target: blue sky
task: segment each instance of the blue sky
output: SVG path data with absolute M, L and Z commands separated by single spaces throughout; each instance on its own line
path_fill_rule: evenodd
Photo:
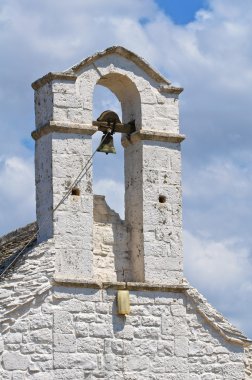
M 195 16 L 198 10 L 203 9 L 208 9 L 208 2 L 204 0 L 156 0 L 155 2 L 164 13 L 174 21 L 174 23 L 181 25 L 185 25 L 195 20 Z
M 50 71 L 62 71 L 94 52 L 113 45 L 122 45 L 143 57 L 176 85 L 182 85 L 185 89 L 181 96 L 180 107 L 181 132 L 186 134 L 187 138 L 182 147 L 183 163 L 183 209 L 185 272 L 190 281 L 221 311 L 239 327 L 252 337 L 251 313 L 252 309 L 252 249 L 251 220 L 252 200 L 251 183 L 252 179 L 251 126 L 252 51 L 251 42 L 252 0 L 204 0 L 127 0 L 72 0 L 70 8 L 68 0 L 40 0 L 33 2 L 26 0 L 2 0 L 0 7 L 0 38 L 1 60 L 0 91 L 0 235 L 35 220 L 34 171 L 34 144 L 29 135 L 34 128 L 33 91 L 30 86 L 34 80 Z M 123 151 L 117 138 L 116 144 L 118 155 L 108 158 L 114 170 L 104 170 L 103 158 L 96 157 L 94 168 L 96 192 L 105 193 L 111 206 L 122 213 L 123 205 Z M 120 111 L 118 102 L 112 95 L 97 87 L 94 100 L 96 116 L 105 109 L 110 108 Z M 94 145 L 100 140 L 98 135 L 94 140 Z

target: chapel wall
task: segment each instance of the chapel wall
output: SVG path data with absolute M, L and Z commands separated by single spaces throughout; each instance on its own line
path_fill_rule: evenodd
M 205 378 L 215 380 L 219 379 L 236 380 L 244 378 L 244 358 L 242 346 L 230 344 L 208 325 L 192 307 L 187 305 L 189 301 L 186 294 L 179 292 L 130 290 L 131 313 L 125 317 L 117 314 L 116 297 L 117 289 L 100 289 L 55 285 L 42 303 L 32 306 L 26 314 L 19 316 L 9 331 L 2 335 L 1 348 L 1 375 L 3 379 L 48 380 L 53 377 L 61 380 L 96 379 L 100 378 L 115 380 L 128 378 L 139 380 L 166 380 L 169 373 L 169 379 L 184 380 Z

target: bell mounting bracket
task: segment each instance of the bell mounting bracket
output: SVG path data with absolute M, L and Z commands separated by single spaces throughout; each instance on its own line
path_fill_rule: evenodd
M 135 122 L 134 120 L 127 123 L 121 123 L 121 122 L 117 114 L 113 111 L 108 110 L 103 112 L 102 113 L 98 118 L 97 120 L 92 122 L 92 126 L 97 126 L 99 131 L 101 131 L 104 133 L 110 132 L 112 134 L 111 135 L 115 132 L 130 134 L 136 130 L 135 127 Z

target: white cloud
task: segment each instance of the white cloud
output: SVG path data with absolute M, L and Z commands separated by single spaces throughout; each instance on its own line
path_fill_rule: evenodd
M 248 250 L 240 247 L 238 241 L 219 241 L 213 240 L 200 236 L 196 236 L 187 231 L 184 231 L 185 272 L 189 281 L 205 295 L 212 304 L 235 324 L 249 334 L 251 326 L 251 320 L 249 317 L 252 311 L 251 299 L 252 295 L 252 281 L 251 277 L 252 267 L 252 262 Z
M 0 207 L 1 211 L 0 216 L 0 235 L 10 231 L 11 229 L 21 227 L 26 224 L 35 220 L 35 197 L 34 174 L 33 161 L 29 159 L 28 160 L 18 157 L 13 156 L 8 158 L 0 157 Z
M 243 248 L 237 248 L 238 244 L 233 241 L 218 241 L 207 239 L 204 237 L 196 237 L 187 231 L 184 231 L 185 249 L 185 260 L 186 272 L 194 282 L 196 281 L 209 291 L 216 292 L 218 289 L 222 291 L 227 291 L 230 286 L 235 287 L 243 287 L 250 289 L 252 285 L 250 278 L 252 267 L 249 257 L 249 252 Z M 249 280 L 249 284 L 245 282 Z
M 251 196 L 252 171 L 249 165 L 243 166 L 242 163 L 244 160 L 238 153 L 235 159 L 229 159 L 222 157 L 210 158 L 210 162 L 204 162 L 197 165 L 194 163 L 185 163 L 183 179 L 184 211 L 184 224 L 187 229 L 194 233 L 200 233 L 218 240 L 229 240 L 235 237 L 240 239 L 240 244 L 251 252 L 251 247 L 252 241 L 250 225 L 251 221 L 251 205 L 252 201 Z M 245 154 L 245 159 L 249 161 L 249 157 Z
M 199 201 L 201 198 L 218 201 L 220 196 L 226 196 L 230 191 L 232 198 L 240 199 L 244 199 L 250 195 L 251 189 L 252 176 L 251 171 L 249 171 L 247 167 L 243 168 L 231 160 L 226 159 L 222 157 L 218 157 L 211 160 L 208 164 L 200 165 L 196 168 L 189 167 L 186 172 L 185 181 L 183 191 L 185 197 L 193 198 Z

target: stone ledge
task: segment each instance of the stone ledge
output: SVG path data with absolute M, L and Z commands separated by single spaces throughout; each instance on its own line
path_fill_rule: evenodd
M 78 76 L 72 73 L 60 72 L 50 72 L 45 75 L 32 83 L 32 85 L 31 85 L 34 90 L 38 90 L 41 87 L 47 83 L 51 82 L 53 80 L 62 80 L 75 81 L 77 77 Z
M 123 290 L 123 289 L 134 290 L 160 291 L 167 292 L 167 291 L 178 292 L 182 292 L 190 288 L 187 284 L 183 285 L 183 284 L 178 285 L 164 284 L 143 283 L 141 282 L 113 282 L 89 281 L 81 279 L 76 278 L 72 279 L 69 279 L 61 277 L 54 276 L 53 280 L 55 285 L 61 284 L 65 286 L 77 286 L 86 288 L 107 289 L 112 289 Z
M 183 141 L 186 137 L 185 135 L 181 134 L 171 133 L 163 131 L 144 130 L 140 130 L 130 134 L 129 136 L 124 136 L 122 140 L 122 144 L 125 148 L 132 144 L 133 144 L 141 140 L 154 141 L 168 142 L 175 143 L 179 143 Z
M 31 135 L 34 140 L 38 140 L 39 138 L 52 132 L 55 132 L 71 134 L 92 135 L 98 130 L 98 127 L 85 124 L 77 123 L 70 123 L 55 121 L 50 121 L 50 122 L 38 129 L 33 131 Z
M 161 85 L 159 88 L 159 92 L 161 93 L 165 93 L 180 94 L 184 89 L 185 88 L 172 86 L 166 85 Z

